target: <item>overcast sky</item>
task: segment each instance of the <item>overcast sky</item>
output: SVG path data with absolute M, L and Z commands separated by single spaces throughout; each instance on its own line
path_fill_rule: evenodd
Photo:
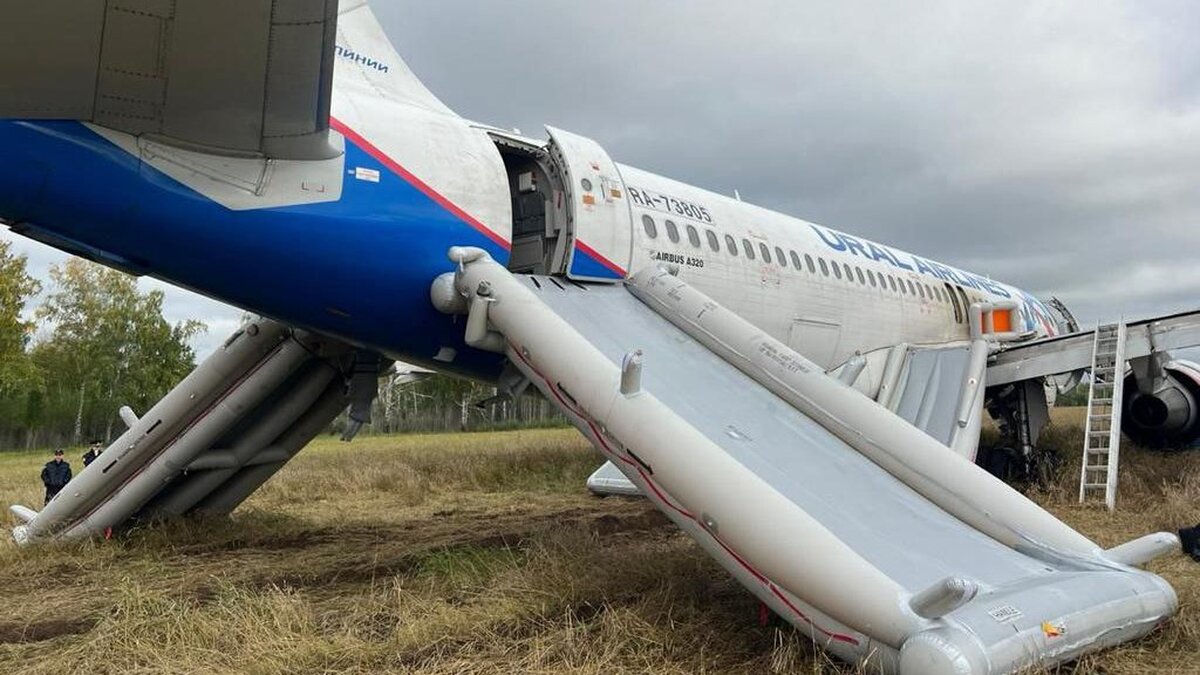
M 437 95 L 464 116 L 537 135 L 545 123 L 593 137 L 617 160 L 728 194 L 738 188 L 745 200 L 890 244 L 1064 300 L 1083 322 L 1200 307 L 1200 41 L 1200 3 L 1189 1 L 976 2 L 959 0 L 937 2 L 613 0 L 598 4 L 542 0 L 498 2 L 375 0 L 376 11 L 404 57 Z M 239 313 L 178 290 L 169 292 L 169 319 L 200 318 L 213 327 L 196 345 L 204 353 L 227 336 Z M 23 242 L 38 275 L 61 256 Z

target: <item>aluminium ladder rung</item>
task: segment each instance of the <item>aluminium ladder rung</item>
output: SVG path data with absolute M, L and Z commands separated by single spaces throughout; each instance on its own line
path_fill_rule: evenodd
M 1117 484 L 1120 435 L 1120 422 L 1123 388 L 1125 377 L 1125 342 L 1127 338 L 1125 325 L 1123 321 L 1113 324 L 1097 325 L 1095 329 L 1083 454 L 1080 479 L 1080 502 L 1086 501 L 1090 491 L 1103 489 L 1105 502 L 1110 510 L 1114 509 Z

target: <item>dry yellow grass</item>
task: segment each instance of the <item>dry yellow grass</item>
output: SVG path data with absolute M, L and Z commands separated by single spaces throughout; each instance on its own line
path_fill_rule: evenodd
M 644 501 L 590 498 L 581 485 L 599 459 L 573 430 L 372 438 L 347 446 L 324 440 L 314 444 L 246 504 L 232 519 L 178 523 L 138 531 L 119 541 L 19 549 L 5 541 L 0 547 L 0 673 L 552 673 L 820 673 L 853 672 L 816 652 L 805 638 L 786 626 L 758 627 L 756 602 Z M 1126 455 L 1121 509 L 1115 514 L 1073 503 L 1079 432 L 1062 413 L 1047 439 L 1070 454 L 1058 481 L 1034 495 L 1067 521 L 1104 545 L 1154 530 L 1200 522 L 1200 456 Z M 1064 673 L 1200 673 L 1200 589 L 1195 564 L 1177 554 L 1153 565 L 1180 591 L 1180 618 L 1147 640 L 1086 659 Z M 41 455 L 0 455 L 0 493 L 6 502 L 38 502 L 37 477 Z

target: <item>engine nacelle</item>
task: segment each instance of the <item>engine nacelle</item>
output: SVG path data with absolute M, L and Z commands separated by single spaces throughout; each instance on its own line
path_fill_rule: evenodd
M 1200 435 L 1200 366 L 1190 361 L 1171 361 L 1164 366 L 1165 376 L 1160 387 L 1154 392 L 1141 392 L 1133 375 L 1128 375 L 1125 384 L 1125 399 L 1122 416 L 1122 429 L 1134 442 L 1147 447 L 1159 449 L 1178 449 L 1191 445 Z

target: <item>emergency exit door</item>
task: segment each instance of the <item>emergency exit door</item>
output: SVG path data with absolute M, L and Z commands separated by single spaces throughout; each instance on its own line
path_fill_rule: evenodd
M 547 126 L 551 140 L 549 153 L 565 177 L 565 195 L 568 205 L 569 256 L 566 275 L 572 279 L 592 281 L 618 281 L 627 277 L 632 253 L 632 215 L 623 181 L 617 166 L 602 147 L 593 140 Z

